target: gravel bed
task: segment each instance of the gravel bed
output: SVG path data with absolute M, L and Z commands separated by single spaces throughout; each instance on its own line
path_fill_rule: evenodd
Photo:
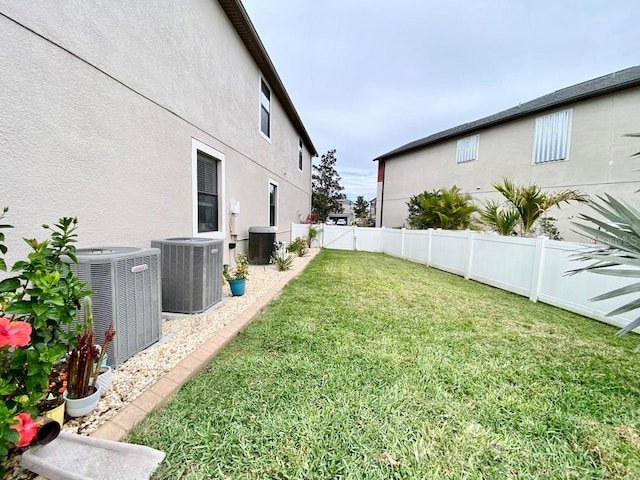
M 240 297 L 232 297 L 227 282 L 223 285 L 222 301 L 208 311 L 202 314 L 182 316 L 178 314 L 163 315 L 162 337 L 158 343 L 133 356 L 113 371 L 113 386 L 102 398 L 92 415 L 66 421 L 62 430 L 80 434 L 89 435 L 135 399 L 192 352 L 264 295 L 287 274 L 296 273 L 303 268 L 309 258 L 315 256 L 319 249 L 312 249 L 305 258 L 295 258 L 293 267 L 290 272 L 278 272 L 272 265 L 262 266 L 251 266 L 245 294 Z M 30 472 L 22 470 L 18 465 L 20 455 L 14 455 L 8 463 L 9 470 L 2 479 L 7 480 L 17 480 L 36 478 Z

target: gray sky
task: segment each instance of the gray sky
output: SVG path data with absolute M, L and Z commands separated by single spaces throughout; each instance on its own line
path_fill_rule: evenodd
M 320 155 L 333 148 L 337 149 L 337 168 L 347 195 L 353 200 L 359 194 L 370 200 L 376 193 L 376 157 L 413 140 L 492 114 L 559 89 L 632 66 L 640 64 L 640 0 L 523 0 L 445 1 L 393 0 L 242 0 Z

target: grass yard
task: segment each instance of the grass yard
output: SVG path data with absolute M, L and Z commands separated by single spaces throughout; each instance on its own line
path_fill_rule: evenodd
M 379 254 L 323 250 L 297 280 L 292 281 L 262 315 L 217 356 L 205 371 L 186 384 L 167 407 L 150 415 L 127 438 L 168 452 L 154 479 L 194 479 L 217 478 L 252 479 L 286 478 L 291 479 L 506 479 L 552 479 L 640 478 L 640 356 L 632 351 L 640 341 L 636 335 L 614 338 L 615 328 L 549 306 L 426 267 Z

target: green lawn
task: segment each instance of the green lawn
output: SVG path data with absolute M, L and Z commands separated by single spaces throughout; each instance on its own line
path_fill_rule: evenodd
M 168 452 L 154 479 L 252 478 L 359 479 L 413 478 L 417 479 L 640 478 L 640 392 L 638 372 L 637 336 L 614 337 L 615 329 L 589 319 L 426 267 L 379 254 L 324 250 L 242 334 L 216 357 L 206 370 L 188 383 L 165 409 L 154 412 L 127 439 Z

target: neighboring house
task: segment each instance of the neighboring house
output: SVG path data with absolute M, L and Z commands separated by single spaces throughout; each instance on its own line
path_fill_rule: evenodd
M 331 223 L 339 225 L 352 225 L 355 220 L 355 217 L 353 209 L 354 205 L 354 202 L 348 199 L 344 199 L 339 201 L 342 206 L 343 211 L 330 213 L 328 217 L 328 223 L 331 224 Z
M 408 214 L 407 203 L 410 196 L 429 190 L 458 185 L 463 191 L 471 193 L 478 204 L 489 198 L 499 198 L 490 185 L 506 177 L 520 184 L 535 183 L 546 190 L 578 189 L 594 197 L 606 193 L 628 200 L 639 198 L 635 191 L 640 188 L 639 162 L 629 157 L 640 150 L 640 139 L 625 137 L 628 133 L 640 132 L 640 65 L 563 89 L 490 116 L 414 141 L 378 157 L 378 202 L 376 225 L 390 227 L 405 225 Z M 558 224 L 565 239 L 579 239 L 578 235 L 571 232 L 569 222 L 578 211 L 592 212 L 586 205 L 556 208 L 549 214 L 560 220 Z
M 377 198 L 374 197 L 374 198 L 369 201 L 369 207 L 368 218 L 370 221 L 372 225 L 375 225 L 376 220 L 377 204 Z
M 186 0 L 175 2 L 88 2 L 80 0 L 27 2 L 0 0 L 0 153 L 3 202 L 11 208 L 5 222 L 17 227 L 7 233 L 11 259 L 26 249 L 19 237 L 46 237 L 40 225 L 54 222 L 61 216 L 79 217 L 79 246 L 148 246 L 151 239 L 185 236 L 211 237 L 225 240 L 225 260 L 229 259 L 228 243 L 238 240 L 238 250 L 247 250 L 248 227 L 274 225 L 281 239 L 289 239 L 290 224 L 306 217 L 311 205 L 311 160 L 318 154 L 240 0 Z

